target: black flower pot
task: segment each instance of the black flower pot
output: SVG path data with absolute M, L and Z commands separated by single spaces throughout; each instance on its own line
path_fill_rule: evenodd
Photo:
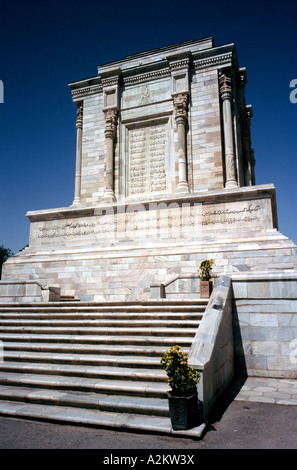
M 193 428 L 199 424 L 199 408 L 198 397 L 196 392 L 188 396 L 184 396 L 176 395 L 171 392 L 167 392 L 169 405 L 169 411 L 173 430 L 185 430 Z

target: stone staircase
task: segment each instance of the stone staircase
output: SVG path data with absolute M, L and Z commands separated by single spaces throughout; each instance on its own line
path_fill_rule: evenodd
M 202 300 L 163 300 L 159 301 L 92 303 L 70 301 L 57 303 L 11 304 L 0 305 L 0 337 L 3 347 L 3 360 L 0 364 L 0 414 L 6 416 L 107 428 L 127 431 L 160 433 L 179 436 L 200 437 L 204 425 L 185 431 L 172 431 L 166 393 L 169 389 L 165 372 L 160 365 L 160 358 L 172 345 L 179 344 L 184 352 L 188 351 L 201 320 L 207 301 Z

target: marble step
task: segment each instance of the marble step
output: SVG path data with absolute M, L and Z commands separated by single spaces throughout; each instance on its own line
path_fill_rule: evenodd
M 6 319 L 11 320 L 78 320 L 153 320 L 165 320 L 169 321 L 174 320 L 187 320 L 196 319 L 198 320 L 202 318 L 203 312 L 166 312 L 168 311 L 160 312 L 144 312 L 140 311 L 138 312 L 117 312 L 113 313 L 109 312 L 63 312 L 59 313 L 53 312 L 34 313 L 30 312 L 4 312 L 0 313 L 0 317 L 1 321 Z
M 153 414 L 157 416 L 169 416 L 168 400 L 164 398 L 156 398 L 119 395 L 111 395 L 100 393 L 88 392 L 90 393 L 84 393 L 72 391 L 60 391 L 28 387 L 13 387 L 0 385 L 0 400 L 11 401 L 16 401 L 28 403 L 36 403 L 48 405 L 63 406 L 71 406 L 77 408 L 96 409 L 101 411 L 105 411 L 131 413 L 135 413 L 145 415 Z
M 65 353 L 91 355 L 107 354 L 112 355 L 118 355 L 123 359 L 127 356 L 134 356 L 136 355 L 147 356 L 160 358 L 169 348 L 166 346 L 160 346 L 148 345 L 144 346 L 134 345 L 108 344 L 85 344 L 79 343 L 75 344 L 69 343 L 49 343 L 13 342 L 5 341 L 5 361 L 7 357 L 7 351 L 27 351 L 49 353 Z M 186 354 L 190 348 L 184 345 L 183 345 L 183 350 Z
M 111 321 L 115 320 L 128 321 L 168 321 L 201 320 L 204 312 L 149 312 L 140 312 L 130 313 L 125 312 L 121 313 L 82 313 L 78 312 L 70 313 L 49 313 L 51 312 L 43 313 L 14 313 L 6 312 L 0 314 L 0 321 L 8 320 L 11 321 L 25 320 L 38 321 L 69 321 L 73 320 L 86 321 L 91 321 L 93 320 L 98 321 L 102 320 Z
M 2 303 L 0 306 L 0 314 L 7 313 L 19 313 L 23 314 L 28 313 L 40 315 L 45 313 L 58 314 L 78 314 L 85 313 L 106 314 L 110 315 L 115 314 L 138 314 L 153 313 L 157 314 L 172 313 L 196 313 L 203 312 L 207 304 L 207 299 L 203 299 L 199 300 L 182 302 L 175 299 L 171 301 L 162 300 L 153 303 L 149 302 L 144 303 L 126 303 L 128 302 L 99 304 L 93 303 L 85 303 L 80 302 L 72 303 L 67 302 L 67 304 L 58 302 L 22 304 L 18 303 Z
M 124 309 L 136 307 L 165 307 L 188 306 L 204 304 L 208 303 L 208 299 L 199 298 L 197 299 L 179 299 L 173 300 L 166 298 L 161 299 L 151 299 L 116 301 L 118 300 L 110 301 L 85 301 L 77 300 L 65 303 L 57 301 L 43 302 L 26 302 L 22 303 L 16 302 L 13 305 L 20 307 L 32 307 L 32 306 L 40 308 L 57 307 L 71 307 L 75 306 L 81 307 L 104 308 L 104 309 L 115 308 L 119 308 Z M 11 302 L 10 303 L 2 304 L 2 306 L 12 306 Z
M 151 397 L 166 398 L 166 394 L 169 389 L 166 380 L 161 382 L 154 380 L 117 380 L 110 378 L 100 378 L 56 375 L 52 374 L 11 372 L 5 371 L 0 371 L 0 385 L 22 387 L 30 387 L 73 391 L 88 392 L 105 393 L 111 395 L 126 395 Z
M 48 353 L 44 352 L 25 351 L 9 351 L 7 347 L 5 349 L 5 363 L 15 361 L 22 362 L 37 362 L 57 364 L 69 364 L 84 365 L 105 366 L 130 367 L 161 368 L 160 357 L 142 356 L 131 355 L 127 357 L 121 355 L 91 354 L 84 354 L 80 351 L 71 354 L 63 353 L 56 353 L 52 352 Z M 0 371 L 3 364 L 4 363 L 0 363 Z
M 32 320 L 20 318 L 21 319 L 1 319 L 1 323 L 2 327 L 26 327 L 30 326 L 59 327 L 70 327 L 74 328 L 81 327 L 132 327 L 132 328 L 141 327 L 171 328 L 175 327 L 182 328 L 196 328 L 200 325 L 200 320 L 195 319 L 173 319 L 167 320 L 141 319 L 143 320 L 135 319 L 131 320 L 113 319 L 88 320 L 74 319 L 67 320 L 47 319 Z
M 50 335 L 30 334 L 21 333 L 19 334 L 0 334 L 0 338 L 4 343 L 4 352 L 6 340 L 7 341 L 42 343 L 46 342 L 59 343 L 81 343 L 82 341 L 86 344 L 99 344 L 103 345 L 107 344 L 132 345 L 150 346 L 163 345 L 170 347 L 177 344 L 181 346 L 190 346 L 193 340 L 193 335 L 189 336 L 174 336 L 170 337 L 154 336 L 141 336 L 111 335 L 106 335 L 102 336 L 96 335 L 84 335 L 83 339 L 81 335 L 73 335 L 69 334 L 61 335 L 48 334 Z
M 32 419 L 67 424 L 78 424 L 82 426 L 89 426 L 110 429 L 118 431 L 151 433 L 154 434 L 161 434 L 170 436 L 197 439 L 201 438 L 207 426 L 206 422 L 192 429 L 183 431 L 176 431 L 172 430 L 170 418 L 161 416 L 144 416 L 141 414 L 136 414 L 109 412 L 90 409 L 82 409 L 74 407 L 46 405 L 7 401 L 0 401 L 0 415 L 5 416 L 11 416 L 23 419 Z
M 97 336 L 106 335 L 119 336 L 123 335 L 130 336 L 162 336 L 160 337 L 169 336 L 174 336 L 178 337 L 188 335 L 194 336 L 198 328 L 190 328 L 158 327 L 114 327 L 98 327 L 94 328 L 88 327 L 74 327 L 70 326 L 66 327 L 58 327 L 54 326 L 42 327 L 43 326 L 35 327 L 13 326 L 15 327 L 0 327 L 0 337 L 4 334 L 11 333 L 18 334 L 18 333 L 35 335 L 42 334 L 55 335 L 59 334 L 63 335 L 99 335 Z
M 7 372 L 18 372 L 24 374 L 40 374 L 57 375 L 78 377 L 103 378 L 122 380 L 130 379 L 142 381 L 144 380 L 167 382 L 167 376 L 163 369 L 159 368 L 147 368 L 145 364 L 142 365 L 142 368 L 129 366 L 103 365 L 96 366 L 92 365 L 86 365 L 58 363 L 49 363 L 14 361 L 0 363 L 0 373 Z

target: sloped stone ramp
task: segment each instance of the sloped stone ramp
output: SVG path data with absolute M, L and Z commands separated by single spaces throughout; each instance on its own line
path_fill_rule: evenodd
M 160 358 L 172 345 L 179 344 L 186 353 L 189 349 L 201 320 L 207 301 L 198 300 L 91 303 L 75 302 L 28 304 L 6 304 L 0 306 L 0 337 L 3 347 L 3 360 L 0 364 L 0 414 L 22 418 L 138 432 L 145 432 L 196 438 L 201 437 L 205 424 L 186 431 L 173 431 L 170 423 L 167 395 L 168 388 L 166 372 L 160 367 Z

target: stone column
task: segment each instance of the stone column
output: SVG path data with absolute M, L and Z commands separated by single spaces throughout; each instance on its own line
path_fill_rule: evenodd
M 84 106 L 80 105 L 77 111 L 76 127 L 77 131 L 76 152 L 76 160 L 75 183 L 75 196 L 73 201 L 73 205 L 78 205 L 81 201 L 81 176 L 82 154 L 82 138 L 83 116 L 83 107 Z
M 187 177 L 186 147 L 186 133 L 187 113 L 188 93 L 181 93 L 174 96 L 173 97 L 175 113 L 175 118 L 177 126 L 178 138 L 178 169 L 179 179 L 177 187 L 177 191 L 182 192 L 189 192 Z
M 116 132 L 117 114 L 117 109 L 108 109 L 104 111 L 105 115 L 105 127 L 106 149 L 106 161 L 105 180 L 105 184 L 104 199 L 110 202 L 114 202 L 116 200 L 114 192 L 114 140 Z
M 242 139 L 244 158 L 244 180 L 245 186 L 252 186 L 252 174 L 253 170 L 252 165 L 253 155 L 252 157 L 251 141 L 250 126 L 250 122 L 252 115 L 252 110 L 250 106 L 247 106 L 243 109 L 241 109 L 241 125 Z
M 233 122 L 232 115 L 232 96 L 231 79 L 225 75 L 221 75 L 220 80 L 220 90 L 222 102 L 223 110 L 223 121 L 224 133 L 225 153 L 226 177 L 225 188 L 233 188 L 238 187 L 238 184 L 236 178 L 235 155 L 234 148 Z

